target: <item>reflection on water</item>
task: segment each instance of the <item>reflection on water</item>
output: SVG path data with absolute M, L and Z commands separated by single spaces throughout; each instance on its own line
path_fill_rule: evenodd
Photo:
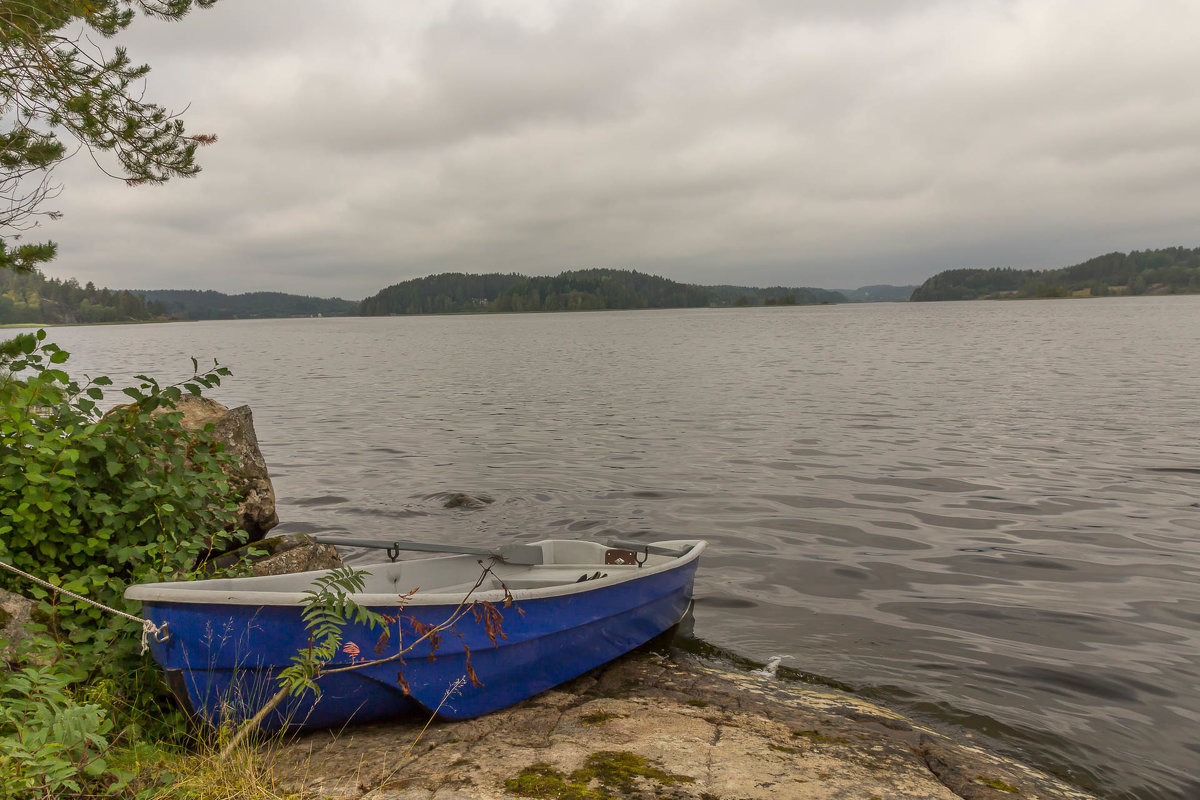
M 706 537 L 711 544 L 698 578 L 695 632 L 702 640 L 760 661 L 784 653 L 795 669 L 845 683 L 911 711 L 970 728 L 1000 746 L 1113 796 L 1182 799 L 1200 791 L 1200 509 L 1200 297 L 1062 302 L 965 303 L 540 315 L 262 321 L 60 329 L 51 337 L 74 352 L 74 369 L 125 377 L 147 369 L 162 377 L 182 378 L 190 356 L 217 357 L 235 371 L 219 399 L 250 404 L 280 498 L 283 529 L 487 544 L 549 537 Z M 484 493 L 496 501 L 479 509 L 443 509 L 445 492 Z

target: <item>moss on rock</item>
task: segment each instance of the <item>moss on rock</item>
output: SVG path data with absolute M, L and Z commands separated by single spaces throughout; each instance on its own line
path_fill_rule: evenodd
M 665 785 L 694 782 L 692 777 L 668 772 L 644 758 L 633 753 L 621 751 L 599 751 L 588 756 L 583 766 L 567 776 L 545 763 L 537 763 L 524 768 L 519 775 L 504 782 L 506 790 L 519 797 L 540 798 L 544 800 L 612 800 L 614 791 L 626 794 L 635 791 L 637 778 L 644 778 Z
M 975 782 L 1006 793 L 1015 794 L 1020 794 L 1020 789 L 999 779 L 984 776 L 980 776 L 975 779 Z
M 659 767 L 653 765 L 646 759 L 633 753 L 621 751 L 603 751 L 591 754 L 582 768 L 572 773 L 571 779 L 587 781 L 594 779 L 609 788 L 617 789 L 628 792 L 635 788 L 635 778 L 642 777 L 664 784 L 689 783 L 695 781 L 691 777 L 667 772 Z
M 602 725 L 610 720 L 624 718 L 625 714 L 606 712 L 601 711 L 588 714 L 580 717 L 580 722 L 585 725 L 593 726 Z
M 546 763 L 536 763 L 523 769 L 519 775 L 505 781 L 505 787 L 508 792 L 519 797 L 538 798 L 545 800 L 605 800 L 609 795 L 599 793 L 582 784 L 569 783 L 564 775 Z

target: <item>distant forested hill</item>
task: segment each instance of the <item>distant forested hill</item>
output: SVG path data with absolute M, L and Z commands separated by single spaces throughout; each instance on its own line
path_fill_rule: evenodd
M 275 292 L 256 292 L 232 295 L 210 290 L 133 290 L 148 301 L 157 303 L 165 313 L 176 319 L 191 320 L 295 317 L 302 316 L 343 316 L 356 314 L 359 303 L 338 298 L 320 298 Z
M 1009 297 L 1055 297 L 1190 293 L 1200 293 L 1200 248 L 1173 247 L 1155 250 L 1109 253 L 1070 267 L 1047 270 L 1022 270 L 1002 268 L 949 270 L 933 276 L 913 292 L 911 301 L 990 299 Z
M 492 311 L 540 311 L 660 308 L 702 307 L 710 304 L 709 294 L 701 287 L 678 283 L 664 278 L 627 270 L 592 269 L 565 272 L 553 277 L 533 277 L 511 287 L 497 298 Z
M 358 313 L 363 316 L 379 316 L 397 314 L 441 313 L 486 310 L 502 293 L 530 279 L 520 275 L 492 273 L 479 275 L 460 273 L 445 273 L 411 280 L 392 285 L 363 300 L 359 306 Z
M 840 294 L 819 289 L 733 287 L 729 286 L 707 287 L 680 283 L 664 278 L 629 270 L 591 269 L 565 272 L 553 277 L 531 277 L 514 274 L 483 274 L 448 273 L 410 280 L 389 287 L 361 302 L 360 313 L 365 316 L 476 311 L 545 311 L 699 307 L 714 305 L 804 304 L 826 302 L 846 302 Z
M 782 287 L 778 286 L 765 288 L 725 285 L 702 287 L 707 289 L 717 305 L 781 305 L 835 303 L 845 303 L 848 299 L 840 292 L 808 287 Z
M 163 307 L 129 291 L 114 291 L 107 288 L 97 289 L 91 281 L 82 287 L 75 279 L 62 280 L 46 277 L 37 272 L 19 273 L 0 268 L 0 323 L 29 324 L 84 323 L 141 321 L 163 317 Z

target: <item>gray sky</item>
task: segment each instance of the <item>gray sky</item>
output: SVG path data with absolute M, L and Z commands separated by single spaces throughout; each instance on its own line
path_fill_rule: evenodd
M 550 273 L 585 267 L 631 268 L 689 282 L 850 287 L 873 283 L 916 283 L 949 267 L 1062 267 L 1104 252 L 1200 243 L 1200 4 L 1192 0 L 770 0 L 592 1 L 466 0 L 455 2 L 226 0 L 177 24 L 141 20 L 122 38 L 134 60 L 150 62 L 149 96 L 185 114 L 190 131 L 216 133 L 221 141 L 202 151 L 199 178 L 133 189 L 100 175 L 84 154 L 58 170 L 64 219 L 40 230 L 60 243 L 60 256 L 45 272 L 120 288 L 211 288 L 227 291 L 277 290 L 357 299 L 402 280 L 442 271 Z

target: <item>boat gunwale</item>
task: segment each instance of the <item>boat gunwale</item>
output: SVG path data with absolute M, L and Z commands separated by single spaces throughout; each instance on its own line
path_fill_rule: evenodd
M 187 588 L 207 581 L 177 581 L 130 586 L 124 593 L 125 599 L 154 604 L 299 607 L 311 600 L 311 594 L 304 591 L 269 591 Z M 675 570 L 698 559 L 707 546 L 705 539 L 649 542 L 645 544 L 658 547 L 687 546 L 688 552 L 657 564 L 611 574 L 605 577 L 576 583 L 568 582 L 533 588 L 491 589 L 477 591 L 470 596 L 469 602 L 501 603 L 510 598 L 514 601 L 549 599 L 588 592 Z M 466 592 L 422 592 L 417 586 L 417 591 L 402 602 L 403 606 L 456 606 L 463 602 Z M 366 607 L 394 607 L 401 604 L 399 593 L 352 593 L 347 596 L 356 604 Z M 606 565 L 593 563 L 539 565 L 557 568 L 604 569 Z M 412 561 L 435 561 L 464 558 L 460 554 L 429 559 L 416 559 Z M 380 566 L 392 567 L 392 561 L 361 565 L 365 569 Z M 291 574 L 295 576 L 324 574 L 330 570 L 317 570 Z M 570 540 L 543 540 L 534 544 Z

